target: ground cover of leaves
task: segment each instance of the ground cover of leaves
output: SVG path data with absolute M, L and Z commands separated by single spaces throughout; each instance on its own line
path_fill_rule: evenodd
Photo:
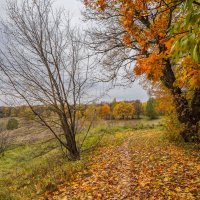
M 53 192 L 47 192 L 45 198 L 48 199 L 73 200 L 103 200 L 112 199 L 110 200 L 131 199 L 135 200 L 153 199 L 157 200 L 162 199 L 174 199 L 187 200 L 200 199 L 200 158 L 197 151 L 188 154 L 185 149 L 167 141 L 161 139 L 162 131 L 156 130 L 144 130 L 131 132 L 129 137 L 127 138 L 118 146 L 112 145 L 101 148 L 99 154 L 92 157 L 87 169 L 74 175 L 71 180 L 59 186 L 57 191 Z

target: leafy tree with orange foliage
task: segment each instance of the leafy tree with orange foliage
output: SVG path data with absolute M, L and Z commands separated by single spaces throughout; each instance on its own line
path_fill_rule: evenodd
M 200 65 L 197 52 L 199 48 L 194 41 L 199 45 L 199 31 L 194 22 L 189 21 L 191 25 L 180 28 L 182 29 L 174 28 L 179 32 L 171 31 L 173 25 L 177 24 L 177 22 L 187 22 L 188 13 L 182 12 L 182 8 L 186 1 L 178 0 L 169 0 L 165 1 L 161 0 L 114 0 L 110 1 L 106 0 L 86 0 L 85 3 L 87 8 L 85 16 L 89 20 L 98 21 L 98 27 L 93 31 L 91 31 L 91 40 L 90 47 L 92 48 L 102 56 L 102 66 L 107 68 L 108 72 L 113 72 L 112 77 L 116 77 L 118 72 L 123 68 L 128 78 L 131 71 L 127 71 L 132 67 L 135 75 L 144 77 L 153 84 L 161 83 L 162 87 L 171 95 L 175 107 L 178 120 L 184 127 L 180 133 L 183 138 L 186 142 L 193 141 L 195 142 L 200 141 L 199 133 L 200 109 Z M 195 10 L 199 10 L 199 4 L 193 0 L 189 0 L 189 2 Z M 182 53 L 175 60 L 174 45 Z M 184 42 L 183 36 L 186 35 L 187 48 L 182 51 Z M 173 44 L 180 39 L 180 45 Z M 188 35 L 189 30 L 192 35 L 192 40 Z M 193 41 L 194 45 L 188 45 L 190 41 Z M 194 52 L 192 55 L 187 52 Z M 196 16 L 190 16 L 194 19 Z
M 100 112 L 101 118 L 108 119 L 110 114 L 110 106 L 107 104 L 105 104 L 101 106 Z
M 124 102 L 119 102 L 121 103 L 116 103 L 118 104 L 114 107 L 113 111 L 113 115 L 115 118 L 116 119 L 132 119 L 135 113 L 135 110 L 133 104 Z
M 156 100 L 156 104 L 155 108 L 156 112 L 160 115 L 165 115 L 169 109 L 169 106 L 171 105 L 165 104 L 167 100 L 165 99 L 167 98 L 163 98 L 161 97 L 157 99 Z M 170 101 L 169 103 L 171 103 Z

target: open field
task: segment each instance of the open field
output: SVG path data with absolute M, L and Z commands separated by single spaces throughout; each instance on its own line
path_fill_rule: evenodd
M 51 135 L 47 130 L 37 134 L 37 129 L 41 131 L 40 126 L 31 126 L 27 129 L 24 125 L 9 133 L 12 138 L 15 133 L 16 138 L 11 146 L 6 151 L 3 157 L 0 158 L 0 199 L 4 200 L 9 199 L 67 199 L 110 199 L 114 198 L 121 199 L 148 199 L 153 197 L 157 199 L 163 198 L 167 195 L 172 199 L 198 199 L 200 192 L 198 189 L 200 182 L 198 178 L 200 175 L 200 158 L 198 152 L 198 145 L 194 149 L 192 145 L 179 146 L 169 143 L 166 137 L 164 128 L 162 125 L 162 119 L 149 121 L 145 119 L 140 120 L 114 121 L 99 121 L 96 126 L 92 128 L 83 146 L 81 160 L 74 162 L 67 161 L 57 141 Z M 77 140 L 81 140 L 84 135 L 80 134 Z M 28 138 L 25 142 L 22 138 Z
M 59 144 L 49 132 L 39 125 L 32 122 L 26 124 L 21 120 L 18 129 L 7 132 L 12 142 L 9 147 L 5 152 L 3 157 L 0 158 L 0 180 L 1 186 L 0 199 L 10 198 L 13 199 L 28 199 L 31 197 L 37 198 L 37 196 L 42 194 L 47 190 L 54 190 L 57 184 L 59 184 L 68 179 L 74 171 L 80 171 L 87 167 L 86 164 L 90 158 L 90 156 L 94 154 L 94 149 L 102 147 L 114 142 L 118 143 L 119 142 L 129 135 L 128 130 L 151 129 L 158 127 L 163 128 L 158 125 L 162 122 L 159 120 L 151 121 L 144 119 L 140 120 L 114 121 L 99 121 L 92 129 L 83 146 L 82 160 L 74 163 L 67 162 L 67 159 L 63 157 L 62 151 Z M 83 136 L 80 134 L 77 140 L 81 140 Z M 8 119 L 0 119 L 4 122 Z
M 39 141 L 44 140 L 51 139 L 53 138 L 52 133 L 49 132 L 46 127 L 42 126 L 39 124 L 32 121 L 28 121 L 28 122 L 23 119 L 18 118 L 19 122 L 19 128 L 15 130 L 9 131 L 8 134 L 9 137 L 12 145 L 29 144 Z M 141 118 L 143 119 L 135 120 L 100 120 L 95 123 L 93 127 L 101 127 L 108 128 L 117 126 L 128 128 L 153 128 L 153 127 L 158 125 L 162 126 L 163 124 L 163 118 L 158 119 L 154 120 L 149 120 L 146 118 Z M 9 118 L 0 118 L 0 124 L 2 124 L 5 128 L 7 122 Z

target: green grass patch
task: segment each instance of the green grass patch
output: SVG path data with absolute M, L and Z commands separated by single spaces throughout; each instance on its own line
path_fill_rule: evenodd
M 106 127 L 100 126 L 92 129 L 82 146 L 81 160 L 74 162 L 69 162 L 66 157 L 64 157 L 59 144 L 58 144 L 57 140 L 53 139 L 48 141 L 42 141 L 24 145 L 10 147 L 9 149 L 5 151 L 4 157 L 0 157 L 0 186 L 1 184 L 0 193 L 0 199 L 5 200 L 10 199 L 14 199 L 18 200 L 35 198 L 36 199 L 47 190 L 56 190 L 58 184 L 68 181 L 72 175 L 77 172 L 87 168 L 91 157 L 100 152 L 102 146 L 117 145 L 125 139 L 129 135 L 128 131 L 130 128 L 126 126 L 112 127 Z M 78 134 L 78 141 L 82 140 L 85 134 Z

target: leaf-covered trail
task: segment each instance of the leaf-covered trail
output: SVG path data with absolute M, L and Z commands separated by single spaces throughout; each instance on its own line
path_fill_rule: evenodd
M 160 132 L 156 130 L 145 130 L 141 131 L 137 131 L 134 133 L 120 145 L 118 147 L 112 146 L 101 148 L 101 153 L 93 157 L 89 169 L 76 174 L 71 181 L 59 186 L 59 190 L 55 192 L 53 196 L 49 196 L 48 199 L 59 199 L 64 200 L 79 199 L 83 200 L 112 199 L 134 199 L 157 199 L 200 199 L 200 160 L 197 154 L 193 155 L 187 155 L 183 149 L 172 144 L 164 140 L 160 140 Z
M 181 199 L 179 200 L 186 199 L 190 200 L 193 199 L 200 199 L 200 158 L 198 152 L 194 151 L 193 154 L 187 154 L 185 150 L 181 147 L 179 147 L 165 140 L 161 140 L 159 131 L 152 134 L 147 134 L 143 139 L 139 138 L 132 140 L 130 145 L 132 150 L 132 160 L 133 168 L 132 166 L 134 177 L 135 187 L 133 188 L 134 192 L 132 199 Z
M 125 199 L 131 196 L 131 157 L 129 151 L 129 140 L 126 140 L 123 144 L 116 148 L 112 147 L 102 149 L 102 154 L 92 159 L 92 165 L 90 166 L 90 170 L 83 173 L 77 175 L 75 180 L 67 187 L 61 189 L 65 192 L 58 197 L 63 200 L 68 199 L 107 199 L 109 196 L 113 199 Z

